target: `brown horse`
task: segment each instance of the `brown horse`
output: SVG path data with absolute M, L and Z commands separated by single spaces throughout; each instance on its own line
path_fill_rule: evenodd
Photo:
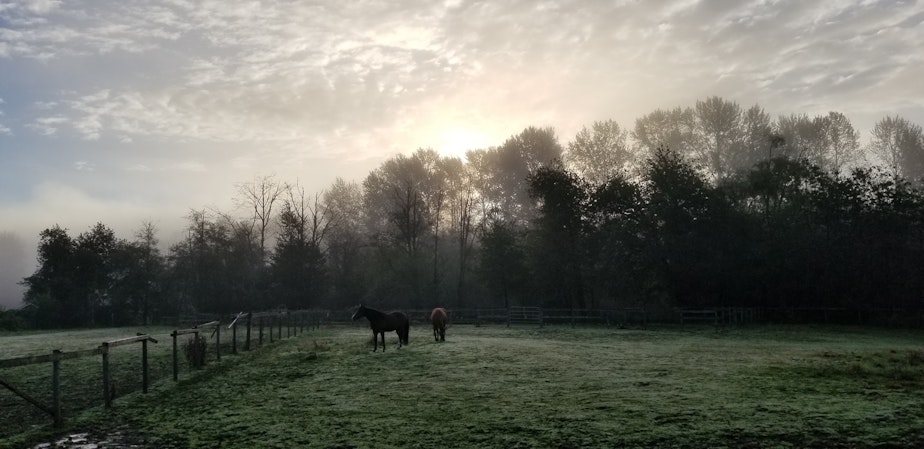
M 399 312 L 395 312 L 385 313 L 378 310 L 366 307 L 361 304 L 352 317 L 353 321 L 365 316 L 369 321 L 373 332 L 374 348 L 373 353 L 377 351 L 379 333 L 380 334 L 384 353 L 385 350 L 385 332 L 392 331 L 396 331 L 399 338 L 398 345 L 399 350 L 403 345 L 408 344 L 409 328 L 409 320 L 406 314 Z
M 446 310 L 438 307 L 433 309 L 431 313 L 430 318 L 433 328 L 433 333 L 435 341 L 445 341 L 445 333 L 448 317 Z

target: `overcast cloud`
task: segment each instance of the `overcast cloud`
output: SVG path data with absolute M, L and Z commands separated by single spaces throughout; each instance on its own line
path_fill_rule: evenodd
M 0 306 L 17 306 L 21 290 L 14 282 L 35 270 L 34 250 L 40 230 L 59 224 L 75 235 L 101 221 L 126 239 L 147 220 L 161 228 L 161 241 L 173 243 L 189 209 L 230 208 L 235 184 L 270 174 L 320 192 L 338 177 L 358 181 L 386 158 L 427 146 L 448 153 L 499 144 L 527 126 L 554 126 L 564 145 L 583 126 L 610 118 L 629 128 L 635 119 L 657 108 L 689 106 L 714 94 L 748 107 L 758 102 L 772 115 L 840 111 L 848 116 L 866 141 L 875 120 L 895 114 L 924 125 L 924 22 L 924 6 L 916 1 L 464 1 L 370 1 L 0 0 L 0 248 L 13 248 L 0 255 Z

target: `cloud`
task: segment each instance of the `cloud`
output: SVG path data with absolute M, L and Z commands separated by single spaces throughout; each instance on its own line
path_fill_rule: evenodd
M 55 116 L 51 117 L 40 117 L 33 123 L 26 126 L 43 135 L 48 136 L 56 134 L 60 126 L 69 122 L 68 118 L 61 116 Z
M 0 109 L 0 135 L 11 135 L 12 131 L 9 127 L 5 126 L 2 120 L 4 115 L 3 109 L 1 107 Z M 4 101 L 2 97 L 0 97 L 0 106 L 4 105 Z
M 95 171 L 96 167 L 96 164 L 86 161 L 74 161 L 74 169 L 78 171 L 82 171 L 89 172 Z

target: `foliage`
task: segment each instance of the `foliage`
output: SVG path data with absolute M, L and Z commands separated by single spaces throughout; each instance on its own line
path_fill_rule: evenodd
M 690 108 L 659 109 L 636 120 L 631 134 L 612 120 L 596 122 L 563 147 L 551 127 L 527 127 L 498 146 L 468 151 L 465 161 L 425 149 L 387 159 L 359 184 L 339 179 L 312 200 L 300 187 L 263 176 L 237 186 L 244 217 L 213 210 L 191 210 L 185 238 L 161 255 L 152 226 L 125 242 L 102 223 L 74 237 L 57 225 L 40 233 L 38 269 L 24 280 L 26 307 L 17 315 L 36 328 L 149 323 L 192 312 L 231 313 L 269 308 L 350 307 L 363 300 L 394 308 L 424 308 L 436 305 L 460 306 L 541 305 L 564 307 L 729 307 L 866 309 L 883 308 L 920 309 L 924 278 L 921 261 L 924 251 L 924 140 L 920 126 L 894 115 L 878 122 L 866 147 L 846 116 L 834 110 L 825 115 L 792 114 L 772 120 L 758 104 L 746 109 L 719 97 L 710 97 Z M 862 166 L 864 150 L 885 166 Z

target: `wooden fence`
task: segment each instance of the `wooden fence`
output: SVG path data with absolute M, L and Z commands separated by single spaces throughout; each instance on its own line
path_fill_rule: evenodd
M 63 421 L 61 410 L 60 362 L 69 359 L 98 355 L 102 355 L 102 393 L 106 407 L 111 407 L 112 393 L 109 357 L 111 348 L 136 343 L 141 343 L 142 351 L 142 378 L 143 390 L 146 394 L 148 387 L 148 381 L 147 342 L 158 342 L 147 335 L 139 335 L 105 342 L 98 347 L 93 349 L 64 352 L 54 349 L 51 354 L 45 355 L 31 356 L 0 360 L 0 369 L 45 363 L 52 363 L 52 399 L 51 404 L 46 404 L 0 377 L 0 384 L 15 394 L 52 417 L 55 425 L 60 425 Z
M 229 346 L 232 354 L 238 354 L 239 328 L 244 328 L 244 350 L 249 350 L 254 346 L 263 345 L 265 340 L 271 343 L 276 340 L 299 335 L 309 329 L 318 327 L 329 316 L 329 312 L 318 310 L 299 310 L 295 311 L 273 311 L 253 313 L 241 313 L 230 316 L 216 316 L 216 320 L 177 329 L 170 333 L 172 340 L 172 372 L 174 381 L 178 380 L 182 360 L 186 360 L 190 369 L 202 368 L 207 359 L 221 360 L 223 344 Z M 55 349 L 49 354 L 27 356 L 0 360 L 0 370 L 39 364 L 51 364 L 51 401 L 38 399 L 36 392 L 30 392 L 0 375 L 0 385 L 15 395 L 51 417 L 55 426 L 60 426 L 63 421 L 62 406 L 61 361 L 86 357 L 101 356 L 101 389 L 104 406 L 110 408 L 116 395 L 110 367 L 111 350 L 116 347 L 140 343 L 141 359 L 140 373 L 142 393 L 147 393 L 150 381 L 148 355 L 148 343 L 158 343 L 151 335 L 139 335 L 106 341 L 95 348 L 63 352 Z M 213 340 L 214 356 L 197 351 L 205 346 L 206 340 Z M 193 337 L 186 344 L 185 349 L 181 350 L 179 339 L 185 335 Z M 230 331 L 231 335 L 223 342 L 223 331 Z M 185 350 L 184 357 L 179 356 Z

